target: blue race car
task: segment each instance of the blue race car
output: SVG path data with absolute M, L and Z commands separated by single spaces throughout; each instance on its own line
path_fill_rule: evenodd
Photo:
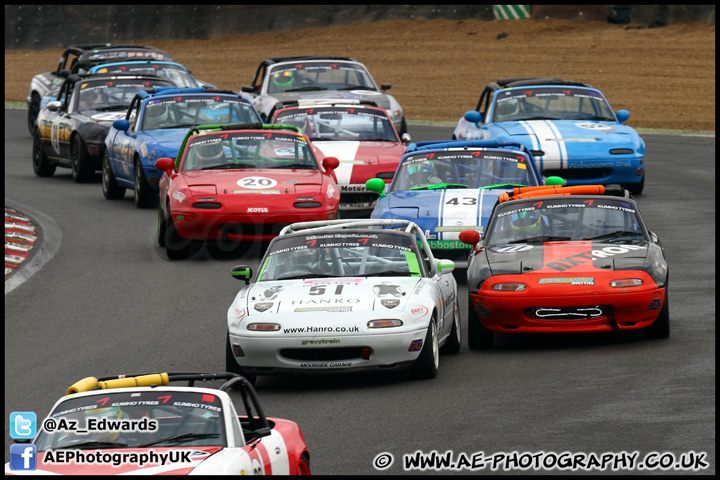
M 623 124 L 630 116 L 627 110 L 613 111 L 601 92 L 587 84 L 550 78 L 501 79 L 485 86 L 475 111 L 467 112 L 459 121 L 454 131 L 453 139 L 462 140 L 489 139 L 518 142 L 527 146 L 532 152 L 543 176 L 560 175 L 571 185 L 604 184 L 620 184 L 634 195 L 642 193 L 645 180 L 645 143 L 634 129 Z
M 106 147 L 102 167 L 102 188 L 105 199 L 123 199 L 126 189 L 133 189 L 135 202 L 138 208 L 157 206 L 159 183 L 162 172 L 154 167 L 156 160 L 163 157 L 175 158 L 182 142 L 190 128 L 197 125 L 218 124 L 243 124 L 260 122 L 259 114 L 248 100 L 232 91 L 209 89 L 201 87 L 183 89 L 171 87 L 140 91 L 133 99 L 124 118 L 115 121 L 105 140 Z
M 382 194 L 370 217 L 374 219 L 397 219 L 410 220 L 421 227 L 434 254 L 439 258 L 457 259 L 466 256 L 470 250 L 468 246 L 459 240 L 459 231 L 475 229 L 481 233 L 500 194 L 513 187 L 542 185 L 542 180 L 531 153 L 521 144 L 508 142 L 486 141 L 433 141 L 411 144 L 402 158 L 387 192 L 383 191 L 386 183 L 381 179 L 369 179 L 366 184 L 367 189 Z M 553 182 L 560 181 L 553 177 Z

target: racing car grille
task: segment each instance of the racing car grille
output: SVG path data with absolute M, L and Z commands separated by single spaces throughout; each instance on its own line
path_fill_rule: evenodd
M 594 306 L 572 307 L 535 307 L 526 309 L 525 313 L 528 317 L 545 321 L 575 321 L 590 320 L 604 317 L 612 315 L 612 306 L 606 305 L 596 305 Z
M 261 235 L 278 235 L 283 228 L 289 224 L 286 222 L 280 222 L 276 223 L 271 221 L 267 223 L 252 223 L 248 224 L 244 223 L 226 223 L 220 226 L 221 231 L 225 236 L 229 233 L 236 235 L 244 235 L 248 236 Z
M 344 209 L 359 208 L 373 208 L 379 197 L 378 193 L 372 192 L 341 192 L 340 206 Z
M 543 170 L 543 176 L 560 176 L 564 178 L 573 180 L 578 179 L 588 179 L 611 176 L 612 172 L 612 168 L 568 168 L 564 169 L 549 169 Z
M 284 357 L 297 360 L 312 361 L 342 360 L 357 359 L 361 359 L 362 355 L 363 347 L 339 347 L 337 348 L 312 348 L 284 349 L 280 350 L 280 354 Z

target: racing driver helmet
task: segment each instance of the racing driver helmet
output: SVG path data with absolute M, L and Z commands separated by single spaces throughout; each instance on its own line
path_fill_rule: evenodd
M 510 223 L 514 236 L 518 238 L 525 238 L 536 235 L 540 232 L 542 225 L 542 219 L 539 210 L 532 210 L 513 213 L 510 219 Z
M 213 142 L 215 143 L 210 143 L 199 145 L 193 148 L 195 156 L 194 166 L 198 167 L 208 167 L 218 165 L 225 163 L 225 156 L 222 144 L 221 142 Z
M 118 407 L 110 407 L 106 408 L 101 408 L 85 411 L 85 425 L 88 425 L 88 418 L 93 418 L 100 422 L 100 420 L 115 421 L 120 420 L 126 417 L 122 409 Z M 104 442 L 116 442 L 120 434 L 120 430 L 110 431 L 112 430 L 100 430 L 95 432 L 92 440 Z
M 274 85 L 278 91 L 283 91 L 292 85 L 294 80 L 294 72 L 290 70 L 280 72 L 274 73 L 273 72 L 272 77 L 273 86 Z
M 146 118 L 146 127 L 151 129 L 158 128 L 164 124 L 168 120 L 169 116 L 169 112 L 167 106 L 163 105 L 148 105 L 145 112 Z

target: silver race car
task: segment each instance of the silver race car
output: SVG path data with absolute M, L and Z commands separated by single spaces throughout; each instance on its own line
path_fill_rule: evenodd
M 226 368 L 253 381 L 257 376 L 291 372 L 323 372 L 345 370 L 386 370 L 409 367 L 416 378 L 433 378 L 437 375 L 440 353 L 457 353 L 462 343 L 456 281 L 452 273 L 455 264 L 451 260 L 435 259 L 421 229 L 409 220 L 378 220 L 356 219 L 297 223 L 287 226 L 270 244 L 262 260 L 257 278 L 251 283 L 252 269 L 248 266 L 235 266 L 232 271 L 233 276 L 246 282 L 227 311 L 228 339 L 226 343 Z
M 265 121 L 269 122 L 276 110 L 303 100 L 339 99 L 371 102 L 389 113 L 398 132 L 401 136 L 408 131 L 402 107 L 393 96 L 386 93 L 391 87 L 391 83 L 384 83 L 378 86 L 365 66 L 353 58 L 334 56 L 291 56 L 268 58 L 260 63 L 254 76 L 251 85 L 242 87 L 242 92 L 250 95 L 254 105 Z

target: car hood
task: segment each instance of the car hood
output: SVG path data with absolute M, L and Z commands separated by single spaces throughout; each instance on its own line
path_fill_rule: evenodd
M 268 194 L 291 194 L 296 193 L 319 194 L 325 177 L 319 170 L 295 169 L 291 170 L 275 169 L 238 169 L 236 170 L 211 170 L 182 172 L 185 182 L 195 193 L 212 195 L 219 194 L 247 193 Z
M 553 275 L 574 274 L 591 276 L 600 272 L 623 270 L 641 269 L 648 254 L 648 246 L 647 242 L 637 243 L 618 243 L 583 241 L 568 241 L 566 242 L 547 242 L 543 244 L 521 244 L 495 245 L 484 249 L 493 275 Z
M 86 111 L 79 112 L 79 114 L 87 117 L 91 121 L 110 128 L 115 120 L 122 119 L 126 118 L 126 110 L 118 111 L 106 111 L 84 110 Z
M 290 104 L 302 99 L 338 99 L 351 100 L 372 101 L 380 108 L 388 110 L 391 106 L 387 95 L 381 92 L 371 90 L 358 89 L 354 90 L 320 90 L 292 92 L 269 94 L 283 104 Z
M 360 311 L 381 312 L 390 310 L 401 311 L 405 308 L 413 290 L 419 281 L 420 277 L 356 277 L 301 279 L 260 282 L 250 285 L 247 297 L 247 314 L 269 313 L 298 315 L 303 313 L 307 318 L 297 318 L 303 321 L 321 315 L 325 315 L 337 312 L 356 312 Z M 332 289 L 333 293 L 342 292 L 331 297 L 327 295 L 318 295 L 319 289 Z
M 323 141 L 313 140 L 313 145 L 320 150 L 325 157 L 330 156 L 338 158 L 340 162 L 338 168 L 334 170 L 338 184 L 364 184 L 367 179 L 374 178 L 379 172 L 390 172 L 394 173 L 401 159 L 405 149 L 400 142 L 368 141 L 364 142 L 352 141 Z
M 503 130 L 509 140 L 518 141 L 528 146 L 533 150 L 543 150 L 546 157 L 564 156 L 584 158 L 596 151 L 598 156 L 607 157 L 611 148 L 637 148 L 638 135 L 633 128 L 614 122 L 559 120 L 554 121 L 538 120 L 513 122 L 501 122 L 494 125 Z
M 144 130 L 143 133 L 145 143 L 151 145 L 155 144 L 159 146 L 169 154 L 166 156 L 174 157 L 177 153 L 183 140 L 189 129 L 187 126 L 182 128 Z M 174 151 L 174 155 L 170 154 Z
M 391 192 L 379 202 L 376 211 L 383 210 L 380 218 L 398 218 L 411 220 L 421 226 L 429 240 L 458 240 L 459 231 L 473 229 L 482 233 L 484 228 L 488 221 L 493 208 L 500 194 L 508 189 L 454 189 L 405 191 Z
M 37 452 L 37 469 L 26 473 L 36 474 L 87 475 L 133 474 L 154 475 L 160 474 L 169 475 L 186 475 L 224 448 L 220 447 L 189 447 L 175 446 L 173 447 L 130 448 L 112 449 L 94 449 L 77 451 L 87 455 L 96 453 L 109 456 L 118 455 L 149 455 L 150 451 L 155 452 L 157 459 L 166 458 L 166 464 L 162 465 L 161 461 L 140 465 L 136 463 L 124 462 L 116 466 L 111 463 L 96 462 L 90 463 L 61 463 L 54 459 L 62 451 L 58 450 L 54 451 L 53 463 L 44 463 L 49 452 Z M 5 464 L 5 474 L 22 474 L 27 472 L 12 470 Z M 170 460 L 180 459 L 182 461 L 174 462 Z M 70 451 L 65 449 L 65 453 Z

